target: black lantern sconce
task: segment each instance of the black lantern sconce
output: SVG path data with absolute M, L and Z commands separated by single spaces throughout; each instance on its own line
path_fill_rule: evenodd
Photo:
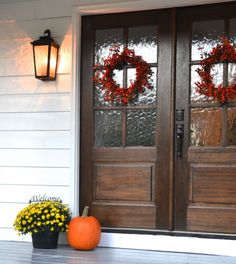
M 34 65 L 35 73 L 35 77 L 43 81 L 48 81 L 55 80 L 56 78 L 58 55 L 59 45 L 55 43 L 53 39 L 51 37 L 50 30 L 45 30 L 44 32 L 44 36 L 40 36 L 40 38 L 39 39 L 32 42 L 31 43 L 33 46 Z

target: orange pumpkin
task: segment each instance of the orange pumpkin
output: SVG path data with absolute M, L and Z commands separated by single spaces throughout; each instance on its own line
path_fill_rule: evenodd
M 101 227 L 98 221 L 95 217 L 91 216 L 88 216 L 88 212 L 89 208 L 88 206 L 85 206 L 83 213 L 81 217 L 75 217 L 70 221 L 67 234 L 67 238 L 70 245 L 72 247 L 76 249 L 85 250 L 91 250 L 95 248 L 98 244 L 100 242 L 101 236 Z

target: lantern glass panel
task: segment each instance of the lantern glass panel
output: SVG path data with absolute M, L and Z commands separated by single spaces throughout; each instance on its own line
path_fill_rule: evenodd
M 58 49 L 56 47 L 52 46 L 51 47 L 50 62 L 50 73 L 49 71 L 50 78 L 55 78 L 56 72 L 57 53 Z
M 48 50 L 49 46 L 47 45 L 43 45 L 41 46 L 36 46 L 34 47 L 35 55 L 35 60 L 36 72 L 36 76 L 45 76 L 47 75 L 48 59 Z

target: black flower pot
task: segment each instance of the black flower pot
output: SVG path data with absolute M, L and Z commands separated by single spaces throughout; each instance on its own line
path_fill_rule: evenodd
M 50 249 L 57 248 L 59 233 L 60 232 L 53 232 L 46 230 L 46 231 L 39 233 L 33 233 L 32 236 L 33 247 L 35 248 L 46 249 Z

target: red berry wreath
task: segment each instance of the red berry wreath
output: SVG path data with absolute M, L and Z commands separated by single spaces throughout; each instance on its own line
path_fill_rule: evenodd
M 104 61 L 104 67 L 101 76 L 99 76 L 99 73 L 95 74 L 95 82 L 101 86 L 101 89 L 105 91 L 104 98 L 105 101 L 115 102 L 119 103 L 120 101 L 123 105 L 127 105 L 130 102 L 136 99 L 140 94 L 144 93 L 146 88 L 151 89 L 150 79 L 152 75 L 152 72 L 147 62 L 143 60 L 142 56 L 137 56 L 133 50 L 126 48 L 121 52 L 118 46 L 114 48 L 110 49 L 111 53 Z M 114 70 L 116 69 L 120 70 L 124 68 L 125 65 L 132 66 L 136 67 L 136 78 L 134 81 L 130 81 L 130 85 L 126 88 L 119 85 L 114 79 Z
M 213 83 L 213 77 L 211 74 L 211 70 L 215 64 L 220 63 L 236 63 L 236 50 L 226 38 L 227 37 L 222 37 L 222 42 L 212 49 L 212 50 L 200 63 L 201 67 L 196 70 L 201 78 L 201 81 L 195 83 L 197 87 L 197 92 L 204 95 L 216 98 L 218 102 L 222 104 L 227 100 L 233 98 L 236 94 L 236 75 L 234 78 L 233 82 L 229 83 L 226 85 L 221 84 L 217 85 Z

